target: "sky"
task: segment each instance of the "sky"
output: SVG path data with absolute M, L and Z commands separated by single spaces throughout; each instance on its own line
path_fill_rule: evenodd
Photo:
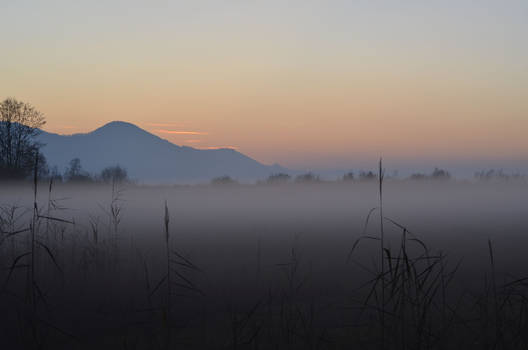
M 66 134 L 91 131 L 112 120 L 128 121 L 174 143 L 199 148 L 232 147 L 266 164 L 278 163 L 293 168 L 349 168 L 377 160 L 378 156 L 402 164 L 526 167 L 528 163 L 528 1 L 457 0 L 429 1 L 292 1 L 134 1 L 46 1 L 0 0 L 0 100 L 11 96 L 34 105 L 48 119 L 44 130 Z

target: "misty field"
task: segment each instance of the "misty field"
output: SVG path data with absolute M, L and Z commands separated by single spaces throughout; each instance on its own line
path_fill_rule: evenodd
M 528 342 L 528 266 L 528 184 L 524 181 L 481 182 L 475 181 L 416 181 L 388 180 L 383 183 L 382 218 L 379 209 L 379 183 L 375 181 L 281 185 L 157 186 L 88 184 L 84 185 L 38 183 L 36 197 L 32 184 L 0 184 L 1 313 L 1 341 L 16 348 L 71 349 L 350 349 L 460 349 L 527 348 Z

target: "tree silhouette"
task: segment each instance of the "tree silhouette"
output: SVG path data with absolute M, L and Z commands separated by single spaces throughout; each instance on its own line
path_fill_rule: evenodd
M 353 172 L 349 172 L 343 175 L 343 181 L 353 181 L 355 178 L 355 176 Z
M 0 177 L 7 178 L 23 178 L 28 177 L 31 173 L 36 155 L 39 154 L 39 159 L 43 160 L 44 156 L 38 153 L 41 146 L 34 138 L 40 133 L 40 128 L 46 123 L 43 114 L 27 103 L 22 102 L 12 98 L 6 98 L 0 105 Z
M 359 179 L 365 181 L 372 181 L 376 179 L 377 179 L 377 175 L 375 174 L 371 171 L 365 172 L 366 171 L 361 171 L 359 174 Z
M 435 179 L 439 179 L 446 180 L 451 178 L 451 176 L 449 172 L 443 169 L 441 169 L 437 167 L 436 166 L 431 174 L 431 178 Z
M 450 173 L 446 170 L 435 167 L 433 171 L 432 171 L 430 175 L 427 175 L 423 173 L 413 173 L 409 178 L 409 179 L 414 180 L 449 180 L 451 177 Z
M 79 158 L 75 158 L 70 161 L 69 166 L 66 170 L 64 176 L 64 178 L 68 180 L 69 181 L 73 181 L 77 182 L 82 181 L 91 181 L 92 179 L 89 174 L 82 169 L 81 162 Z
M 229 176 L 225 175 L 226 176 L 222 176 L 214 178 L 211 180 L 211 184 L 214 185 L 232 185 L 237 184 L 237 181 L 233 179 Z
M 307 172 L 309 173 L 299 175 L 295 178 L 295 182 L 298 183 L 312 183 L 321 182 L 320 177 L 310 172 Z
M 290 181 L 291 177 L 289 174 L 283 173 L 278 173 L 270 175 L 266 181 L 269 184 L 275 184 L 286 183 Z
M 123 168 L 118 165 L 114 166 L 111 166 L 107 167 L 101 171 L 100 178 L 103 182 L 110 183 L 117 183 L 124 182 L 128 179 L 128 175 L 126 169 Z

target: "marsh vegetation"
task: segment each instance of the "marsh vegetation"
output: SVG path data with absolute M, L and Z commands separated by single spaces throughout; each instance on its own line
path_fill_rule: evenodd
M 525 247 L 527 240 L 527 185 L 525 180 L 488 182 L 385 180 L 377 176 L 375 181 L 308 182 L 278 181 L 258 185 L 142 186 L 130 183 L 55 183 L 51 180 L 1 185 L 1 275 L 2 342 L 18 348 L 88 349 L 93 348 L 154 349 L 158 348 L 287 349 L 340 349 L 352 346 L 369 349 L 527 348 L 528 300 Z

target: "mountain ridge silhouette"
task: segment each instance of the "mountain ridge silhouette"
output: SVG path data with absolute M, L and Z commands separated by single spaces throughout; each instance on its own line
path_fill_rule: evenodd
M 97 173 L 108 166 L 119 165 L 126 168 L 130 177 L 139 181 L 152 182 L 169 182 L 173 181 L 200 182 L 220 176 L 228 176 L 243 181 L 264 178 L 273 173 L 290 171 L 277 164 L 271 165 L 263 164 L 231 148 L 207 149 L 198 149 L 186 146 L 180 146 L 157 136 L 131 123 L 122 121 L 112 121 L 90 132 L 64 135 L 43 131 L 37 136 L 37 140 L 43 144 L 41 151 L 46 157 L 50 167 L 57 166 L 59 171 L 63 172 L 72 158 L 80 158 L 83 169 L 91 173 Z

